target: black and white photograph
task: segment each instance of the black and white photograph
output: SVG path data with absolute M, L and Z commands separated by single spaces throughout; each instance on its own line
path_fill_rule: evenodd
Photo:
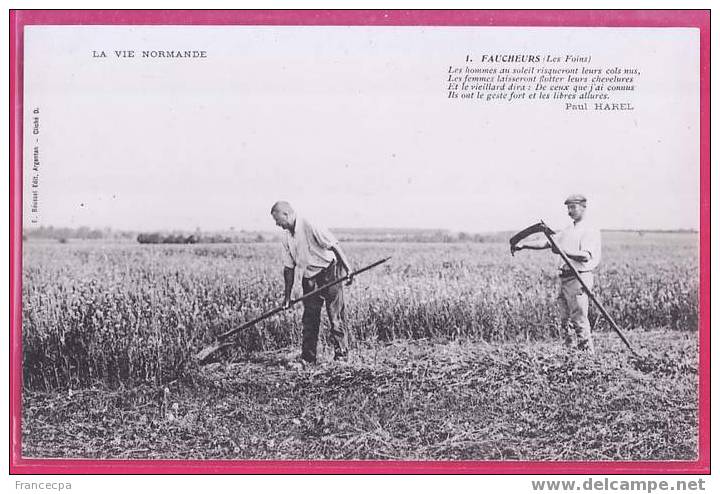
M 549 462 L 698 462 L 701 454 L 700 393 L 700 285 L 700 34 L 693 27 L 637 27 L 189 25 L 28 25 L 23 39 L 22 356 L 21 454 L 26 459 L 159 460 L 331 460 Z

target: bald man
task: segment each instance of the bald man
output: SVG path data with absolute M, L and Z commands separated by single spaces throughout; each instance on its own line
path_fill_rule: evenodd
M 349 261 L 333 234 L 326 229 L 318 226 L 299 216 L 288 202 L 278 201 L 271 207 L 271 214 L 276 224 L 286 232 L 282 239 L 284 290 L 284 306 L 289 307 L 296 269 L 301 272 L 303 294 L 307 294 L 322 286 L 332 282 L 353 271 Z M 339 283 L 303 301 L 304 309 L 302 320 L 303 325 L 302 360 L 308 363 L 315 363 L 317 359 L 317 345 L 322 307 L 325 303 L 330 329 L 330 339 L 333 345 L 335 360 L 347 360 L 348 352 L 348 339 L 344 316 L 343 284 Z M 352 276 L 347 284 L 352 283 Z

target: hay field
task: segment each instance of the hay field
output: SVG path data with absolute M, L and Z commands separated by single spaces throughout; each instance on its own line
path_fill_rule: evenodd
M 347 364 L 334 364 L 322 353 L 325 362 L 313 369 L 297 370 L 289 362 L 298 354 L 301 309 L 289 311 L 239 335 L 237 349 L 224 355 L 218 363 L 201 368 L 194 365 L 190 356 L 213 341 L 214 335 L 279 304 L 282 288 L 279 248 L 275 244 L 201 245 L 147 245 L 91 243 L 25 244 L 23 256 L 23 448 L 28 456 L 215 458 L 596 459 L 692 459 L 696 453 L 697 319 L 697 235 L 604 233 L 604 260 L 595 291 L 635 345 L 650 357 L 631 359 L 609 328 L 591 313 L 599 354 L 590 358 L 564 350 L 558 343 L 555 312 L 556 260 L 547 252 L 510 255 L 505 243 L 349 243 L 345 246 L 357 267 L 392 254 L 392 261 L 359 277 L 346 293 L 353 355 Z

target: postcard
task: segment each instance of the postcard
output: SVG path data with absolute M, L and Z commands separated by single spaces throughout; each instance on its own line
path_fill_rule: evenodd
M 119 464 L 126 473 L 301 473 L 709 473 L 709 11 L 496 12 L 482 11 L 138 11 L 18 11 L 13 13 L 14 137 L 13 191 L 12 466 L 14 473 L 108 473 Z

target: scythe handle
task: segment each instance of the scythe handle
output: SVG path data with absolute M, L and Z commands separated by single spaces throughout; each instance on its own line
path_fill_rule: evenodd
M 243 330 L 253 326 L 258 323 L 283 311 L 302 301 L 311 297 L 329 288 L 345 281 L 357 275 L 388 261 L 392 257 L 387 257 L 348 274 L 338 279 L 324 285 L 298 298 L 291 300 L 287 307 L 280 306 L 266 312 L 252 320 L 245 323 L 238 327 L 221 334 L 216 337 L 220 340 L 224 340 Z
M 577 270 L 572 264 L 566 254 L 557 244 L 550 233 L 544 230 L 545 235 L 553 248 L 554 251 L 558 253 L 581 285 L 592 301 L 597 307 L 624 343 L 633 354 L 637 356 L 639 355 L 633 348 L 615 321 L 595 296 L 583 280 Z

